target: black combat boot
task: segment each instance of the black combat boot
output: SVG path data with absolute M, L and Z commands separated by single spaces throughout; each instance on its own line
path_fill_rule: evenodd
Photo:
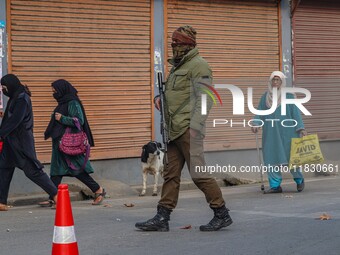
M 232 220 L 229 214 L 229 209 L 228 209 L 223 205 L 222 207 L 216 208 L 212 208 L 212 209 L 214 212 L 214 216 L 212 220 L 207 224 L 205 225 L 201 225 L 200 228 L 201 231 L 216 231 L 224 227 L 226 227 L 232 224 L 233 221 Z
M 158 205 L 157 208 L 157 213 L 153 218 L 148 220 L 145 222 L 136 222 L 135 227 L 144 231 L 163 231 L 161 232 L 169 231 L 169 225 L 168 221 L 170 220 L 170 213 L 173 211 L 160 205 Z

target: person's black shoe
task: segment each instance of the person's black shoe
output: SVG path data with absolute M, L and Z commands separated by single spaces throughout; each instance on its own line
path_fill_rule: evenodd
M 170 214 L 172 210 L 159 205 L 158 205 L 157 209 L 157 213 L 153 218 L 148 220 L 144 222 L 136 222 L 135 227 L 141 230 L 146 231 L 159 231 L 164 232 L 169 231 L 169 225 L 168 221 L 170 220 Z
M 214 216 L 213 218 L 208 224 L 200 226 L 200 231 L 216 231 L 224 227 L 226 227 L 232 224 L 233 222 L 229 214 L 229 209 L 228 209 L 224 206 L 223 206 L 219 208 L 212 208 L 212 209 L 214 212 Z
M 298 192 L 302 192 L 303 191 L 305 186 L 304 182 L 303 180 L 301 184 L 297 184 L 297 190 Z
M 264 194 L 269 194 L 278 193 L 282 193 L 282 189 L 281 186 L 276 187 L 278 188 L 271 188 L 265 191 L 264 190 Z

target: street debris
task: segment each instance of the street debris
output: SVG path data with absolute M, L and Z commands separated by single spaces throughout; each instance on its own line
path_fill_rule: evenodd
M 182 229 L 191 229 L 193 227 L 190 225 L 186 225 L 182 227 L 179 228 Z
M 284 198 L 293 198 L 293 195 L 285 195 Z
M 315 219 L 320 220 L 330 220 L 331 218 L 332 217 L 328 214 L 324 213 L 317 218 Z
M 125 203 L 124 205 L 127 207 L 134 207 L 134 204 L 130 203 Z

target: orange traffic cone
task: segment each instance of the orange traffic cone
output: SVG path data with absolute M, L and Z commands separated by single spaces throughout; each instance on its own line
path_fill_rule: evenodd
M 73 218 L 71 205 L 69 193 L 67 184 L 60 184 L 58 187 L 58 199 L 56 209 L 55 225 L 54 230 L 53 240 L 52 255 L 79 255 L 78 247 L 75 235 Z

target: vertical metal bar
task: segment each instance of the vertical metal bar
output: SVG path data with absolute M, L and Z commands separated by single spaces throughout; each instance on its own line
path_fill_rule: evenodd
M 153 69 L 154 83 L 155 85 L 153 89 L 154 95 L 158 95 L 158 87 L 159 85 L 157 79 L 155 78 L 158 72 L 164 73 L 164 0 L 154 0 L 153 7 L 154 12 L 153 15 L 153 25 L 154 23 L 153 30 L 153 51 L 154 61 Z M 160 114 L 158 110 L 154 110 L 153 115 L 153 125 L 154 125 L 152 138 L 153 136 L 156 140 L 161 141 L 162 139 L 160 132 Z
M 292 37 L 291 22 L 290 7 L 289 0 L 282 0 L 280 4 L 280 12 L 281 32 L 281 63 L 282 71 L 285 75 L 287 77 L 286 80 L 287 87 L 291 87 L 292 85 L 292 80 L 293 76 L 292 69 Z

